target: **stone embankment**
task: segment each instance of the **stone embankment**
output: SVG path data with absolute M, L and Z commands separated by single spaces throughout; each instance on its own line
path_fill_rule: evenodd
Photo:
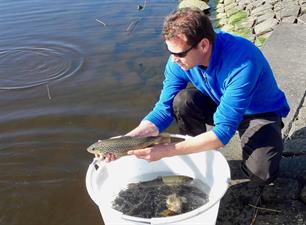
M 254 1 L 246 0 L 221 0 L 216 3 L 216 25 L 220 27 L 222 30 L 232 32 L 241 35 L 254 42 L 257 46 L 261 46 L 264 42 L 272 33 L 276 26 L 281 23 L 289 23 L 306 24 L 306 0 L 258 0 Z

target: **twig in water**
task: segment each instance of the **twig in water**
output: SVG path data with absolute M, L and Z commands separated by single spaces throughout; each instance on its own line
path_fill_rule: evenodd
M 107 25 L 102 21 L 98 19 L 96 19 L 96 21 L 104 25 L 105 26 Z
M 126 30 L 129 34 L 135 29 L 136 25 L 140 20 L 141 19 L 137 19 L 137 20 L 132 21 L 129 25 Z
M 258 209 L 256 209 L 255 215 L 254 215 L 250 224 L 250 225 L 254 225 L 256 221 L 256 218 L 258 213 Z
M 47 83 L 46 88 L 47 88 L 47 92 L 49 100 L 51 100 L 52 99 L 50 93 L 49 87 Z
M 147 0 L 144 1 L 143 10 L 146 6 Z

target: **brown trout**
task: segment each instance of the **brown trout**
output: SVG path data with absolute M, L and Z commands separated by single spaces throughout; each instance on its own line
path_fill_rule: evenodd
M 121 137 L 102 140 L 100 140 L 95 143 L 91 145 L 87 148 L 87 151 L 93 154 L 99 154 L 103 156 L 103 157 L 108 153 L 114 154 L 116 158 L 118 158 L 127 155 L 127 152 L 130 150 L 140 149 L 152 146 L 158 144 L 162 144 L 179 142 L 185 140 L 181 138 L 174 138 L 170 137 L 170 134 L 166 133 L 162 133 L 157 136 L 140 137 L 122 136 Z

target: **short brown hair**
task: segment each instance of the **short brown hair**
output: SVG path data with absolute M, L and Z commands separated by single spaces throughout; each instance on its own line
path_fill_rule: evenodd
M 163 40 L 169 40 L 178 36 L 179 35 L 185 35 L 187 39 L 187 43 L 191 46 L 196 44 L 204 38 L 207 38 L 213 44 L 215 37 L 215 33 L 212 25 L 210 20 L 207 15 L 199 9 L 191 8 L 183 8 L 175 11 L 171 14 L 165 18 L 163 26 L 162 35 Z

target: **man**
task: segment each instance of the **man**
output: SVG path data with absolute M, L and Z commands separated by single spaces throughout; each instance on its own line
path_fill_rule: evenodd
M 193 136 L 189 139 L 179 143 L 155 146 L 143 149 L 129 151 L 130 154 L 149 161 L 154 161 L 162 158 L 220 148 L 228 143 L 237 130 L 239 132 L 243 153 L 242 169 L 252 181 L 261 186 L 271 183 L 277 176 L 283 147 L 281 131 L 283 125 L 281 118 L 287 116 L 289 108 L 285 95 L 278 87 L 268 62 L 258 48 L 246 39 L 223 32 L 215 32 L 207 16 L 199 10 L 184 8 L 176 11 L 165 19 L 162 35 L 164 40 L 171 55 L 166 66 L 162 92 L 159 100 L 153 109 L 134 130 L 130 131 L 127 135 L 134 136 L 143 136 L 156 135 L 166 129 L 175 117 L 181 133 Z M 206 124 L 213 125 L 212 130 L 206 131 Z M 186 88 L 189 81 L 196 88 Z M 113 160 L 114 156 L 109 156 L 106 161 Z

